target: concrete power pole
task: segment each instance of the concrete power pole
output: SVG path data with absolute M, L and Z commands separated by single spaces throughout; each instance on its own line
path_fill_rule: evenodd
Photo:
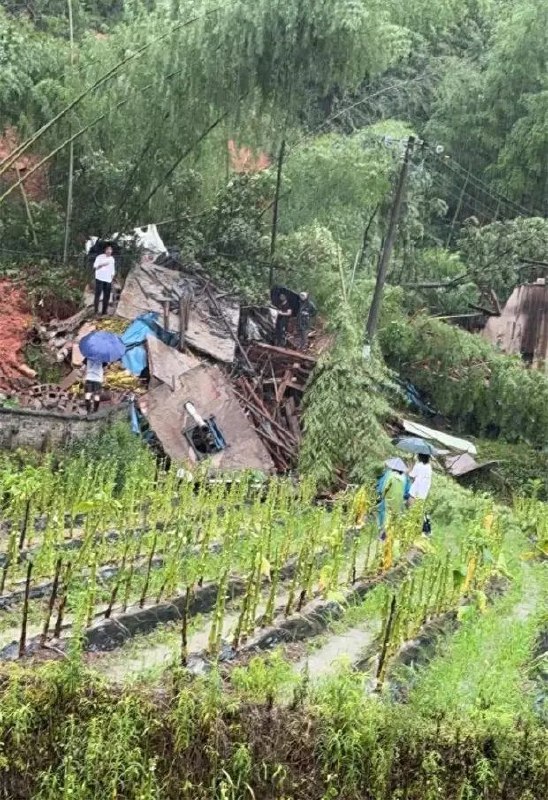
M 380 259 L 374 293 L 370 308 L 365 330 L 366 338 L 364 349 L 364 356 L 368 356 L 370 345 L 374 338 L 377 328 L 384 287 L 393 248 L 396 238 L 402 203 L 414 145 L 415 137 L 410 136 L 407 143 L 403 162 L 398 179 L 391 211 L 388 229 Z

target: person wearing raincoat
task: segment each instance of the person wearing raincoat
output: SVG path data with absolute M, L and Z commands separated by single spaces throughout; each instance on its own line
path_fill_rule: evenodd
M 405 463 L 399 458 L 391 458 L 385 462 L 386 469 L 378 481 L 376 489 L 377 493 L 377 514 L 378 524 L 381 536 L 385 536 L 385 529 L 388 516 L 394 518 L 404 512 L 409 494 L 410 483 Z

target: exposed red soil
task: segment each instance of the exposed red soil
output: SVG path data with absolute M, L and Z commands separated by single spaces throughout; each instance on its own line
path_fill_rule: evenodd
M 26 194 L 29 199 L 37 202 L 47 199 L 48 175 L 48 168 L 44 165 L 30 176 L 23 184 Z M 14 184 L 39 162 L 40 156 L 31 154 L 27 151 L 16 160 L 13 166 L 2 175 L 1 182 L 7 186 Z M 20 138 L 15 128 L 9 126 L 0 135 L 0 161 L 8 157 L 20 143 Z
M 22 354 L 32 323 L 32 319 L 27 298 L 23 289 L 17 286 L 7 279 L 0 279 L 0 386 L 9 385 L 11 380 L 18 379 L 27 374 L 23 361 Z

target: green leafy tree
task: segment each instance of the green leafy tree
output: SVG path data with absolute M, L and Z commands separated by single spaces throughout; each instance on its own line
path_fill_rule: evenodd
M 467 279 L 471 280 L 481 289 L 494 289 L 501 299 L 506 299 L 516 285 L 536 276 L 538 268 L 527 262 L 544 260 L 548 249 L 548 220 L 540 218 L 518 218 L 512 220 L 497 222 L 481 227 L 472 222 L 465 226 L 458 240 L 460 258 L 466 266 Z

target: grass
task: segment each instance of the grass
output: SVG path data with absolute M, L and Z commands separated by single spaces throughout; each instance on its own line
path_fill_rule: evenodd
M 466 716 L 470 719 L 490 719 L 511 724 L 519 717 L 531 717 L 534 713 L 534 688 L 528 677 L 528 666 L 531 661 L 548 594 L 547 569 L 543 562 L 530 563 L 522 561 L 520 554 L 526 544 L 521 536 L 513 535 L 506 548 L 509 567 L 513 575 L 513 580 L 507 593 L 482 613 L 476 610 L 466 617 L 452 638 L 443 642 L 439 649 L 439 654 L 419 677 L 409 699 L 412 707 L 418 712 L 434 716 L 441 714 L 458 717 Z

